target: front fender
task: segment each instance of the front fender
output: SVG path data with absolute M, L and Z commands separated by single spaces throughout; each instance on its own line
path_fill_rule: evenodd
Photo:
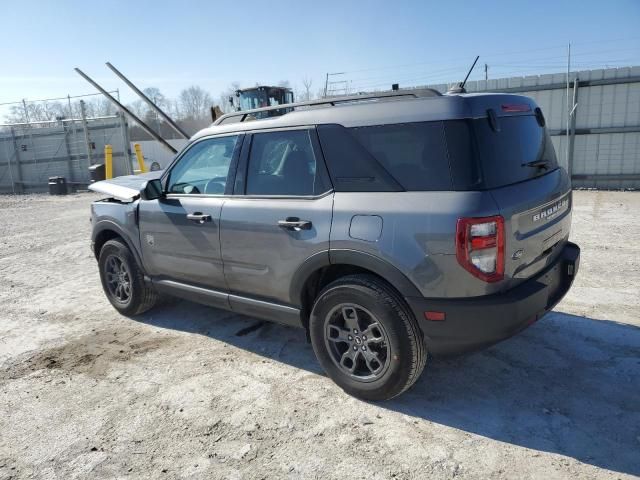
M 113 232 L 122 238 L 133 254 L 139 266 L 145 271 L 140 249 L 138 224 L 137 215 L 137 202 L 126 204 L 115 202 L 97 202 L 92 205 L 92 232 L 91 241 L 95 244 L 105 232 Z M 94 252 L 97 258 L 100 252 Z

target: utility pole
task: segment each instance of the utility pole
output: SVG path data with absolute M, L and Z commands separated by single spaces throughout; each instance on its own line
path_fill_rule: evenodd
M 485 62 L 484 66 L 485 80 L 486 82 L 488 79 L 488 66 Z
M 329 73 L 327 73 L 326 76 L 324 91 L 324 95 L 322 96 L 326 97 L 327 96 L 328 82 L 329 77 Z

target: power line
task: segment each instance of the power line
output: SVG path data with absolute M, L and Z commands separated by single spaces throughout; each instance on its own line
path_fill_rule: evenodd
M 93 94 L 88 94 L 69 96 L 54 98 L 43 99 L 35 100 L 24 100 L 28 103 L 43 102 L 54 101 L 65 100 L 84 97 L 95 96 L 101 96 L 103 93 L 91 93 Z M 23 100 L 18 101 L 1 103 L 0 102 L 0 106 L 3 106 L 17 104 L 22 104 Z M 108 93 L 119 93 L 117 89 L 113 91 L 109 91 Z

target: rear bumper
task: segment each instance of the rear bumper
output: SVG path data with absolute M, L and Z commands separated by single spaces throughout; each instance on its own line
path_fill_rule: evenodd
M 410 297 L 406 298 L 424 334 L 430 352 L 436 355 L 454 354 L 477 349 L 496 343 L 517 333 L 533 323 L 550 310 L 562 299 L 569 289 L 578 271 L 580 255 L 580 247 L 568 241 L 555 262 L 534 277 L 506 292 L 481 297 L 448 299 L 434 299 Z M 424 311 L 433 311 L 444 312 L 446 317 L 445 321 L 429 321 L 424 318 Z

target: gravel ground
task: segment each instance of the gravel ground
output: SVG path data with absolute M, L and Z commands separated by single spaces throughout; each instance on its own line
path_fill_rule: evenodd
M 178 300 L 133 320 L 121 316 L 110 306 L 102 293 L 95 260 L 89 251 L 89 203 L 97 197 L 87 193 L 65 197 L 33 196 L 0 196 L 0 478 L 390 478 L 632 478 L 640 473 L 640 193 L 576 191 L 572 239 L 582 247 L 581 270 L 572 290 L 555 311 L 518 336 L 479 353 L 431 362 L 414 388 L 396 400 L 372 405 L 347 396 L 321 373 L 302 331 L 271 324 L 252 330 L 256 320 Z

